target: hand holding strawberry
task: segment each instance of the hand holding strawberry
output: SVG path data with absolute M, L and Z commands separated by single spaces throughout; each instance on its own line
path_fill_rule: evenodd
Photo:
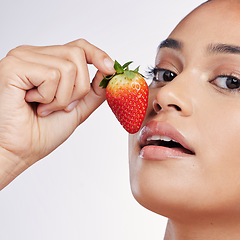
M 107 101 L 110 107 L 118 120 L 127 132 L 132 134 L 138 132 L 144 119 L 147 107 L 148 99 L 148 86 L 142 75 L 137 71 L 139 71 L 139 67 L 134 70 L 129 70 L 128 67 L 132 62 L 128 62 L 122 66 L 115 60 L 114 69 L 116 70 L 116 74 L 105 76 L 100 85 L 101 87 L 106 88 L 106 95 Z
M 12 181 L 17 176 L 34 163 L 46 156 L 66 140 L 73 132 L 105 99 L 104 91 L 98 87 L 99 83 L 102 79 L 102 74 L 110 74 L 115 72 L 112 66 L 112 61 L 106 53 L 83 39 L 79 39 L 64 45 L 48 46 L 37 47 L 31 46 L 24 46 L 18 47 L 10 51 L 5 58 L 1 59 L 0 64 L 0 177 L 0 190 Z M 98 70 L 91 84 L 90 82 L 87 64 L 93 64 Z

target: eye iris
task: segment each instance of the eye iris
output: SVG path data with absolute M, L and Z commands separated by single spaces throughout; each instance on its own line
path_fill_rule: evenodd
M 177 75 L 172 72 L 168 70 L 166 70 L 163 75 L 163 80 L 166 81 L 172 81 L 176 76 Z
M 228 77 L 226 83 L 227 87 L 230 89 L 235 89 L 240 87 L 240 81 L 238 81 L 238 79 L 232 77 Z

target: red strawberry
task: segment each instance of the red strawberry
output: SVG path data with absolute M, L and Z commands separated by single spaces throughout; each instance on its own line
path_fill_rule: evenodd
M 126 131 L 132 134 L 138 132 L 144 119 L 147 107 L 148 101 L 148 86 L 142 75 L 137 71 L 139 71 L 139 67 L 132 71 L 127 68 L 133 62 L 129 62 L 121 66 L 116 60 L 114 66 L 116 72 L 114 75 L 110 75 L 105 77 L 100 84 L 101 87 L 106 88 L 106 95 L 107 101 L 110 107 L 118 120 L 122 125 Z

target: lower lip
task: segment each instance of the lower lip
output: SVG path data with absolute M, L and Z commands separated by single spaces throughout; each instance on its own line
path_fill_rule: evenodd
M 163 160 L 172 159 L 182 158 L 192 156 L 192 154 L 189 154 L 183 151 L 183 149 L 179 148 L 169 148 L 160 146 L 156 146 L 150 145 L 152 146 L 146 146 L 141 149 L 140 153 L 140 157 L 146 160 L 163 161 Z

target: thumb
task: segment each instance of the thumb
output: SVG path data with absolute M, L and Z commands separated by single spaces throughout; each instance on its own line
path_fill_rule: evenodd
M 106 89 L 99 86 L 104 77 L 104 74 L 99 71 L 98 70 L 91 84 L 92 89 L 97 96 L 99 96 L 104 97 L 104 101 L 105 99 L 105 95 Z
M 99 85 L 103 78 L 103 74 L 99 71 L 98 70 L 91 84 L 91 88 L 89 93 L 81 100 L 79 105 L 77 107 L 81 109 L 77 109 L 81 112 L 82 119 L 81 117 L 81 123 L 95 110 L 103 103 L 106 98 L 105 89 L 104 90 L 101 86 L 100 88 Z

